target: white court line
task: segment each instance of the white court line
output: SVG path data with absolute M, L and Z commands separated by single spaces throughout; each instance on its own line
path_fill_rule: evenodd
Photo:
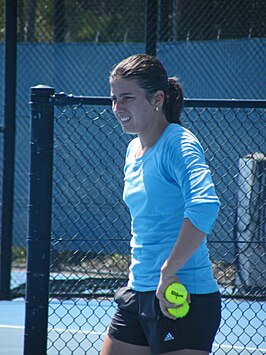
M 255 351 L 259 351 L 263 353 L 261 354 L 266 354 L 266 347 L 265 349 L 261 348 L 247 347 L 234 345 L 230 345 L 220 344 L 214 343 L 213 346 L 217 348 L 236 350 L 242 350 L 240 351 L 247 350 L 252 352 Z M 48 331 L 62 332 L 75 333 L 89 334 L 98 335 L 102 336 L 108 334 L 105 332 L 102 333 L 90 330 L 86 330 L 59 328 L 48 328 Z M 24 326 L 3 325 L 2 325 L 0 325 L 0 328 L 16 329 L 20 329 L 24 330 Z
M 236 350 L 242 350 L 240 351 L 247 350 L 252 352 L 256 351 L 260 351 L 262 354 L 266 354 L 266 349 L 260 348 L 249 347 L 233 345 L 229 345 L 213 343 L 213 347 L 225 349 Z
M 103 335 L 103 336 L 107 334 L 108 333 L 104 332 L 102 333 L 90 330 L 71 329 L 61 328 L 48 328 L 48 332 L 51 331 L 60 332 L 77 333 L 86 334 L 101 335 L 99 336 Z M 20 329 L 24 330 L 25 327 L 24 326 L 6 325 L 0 325 L 0 328 L 15 329 Z
M 15 329 L 23 329 L 24 331 L 24 326 L 19 326 L 15 325 L 17 326 L 9 325 L 0 325 L 0 328 Z

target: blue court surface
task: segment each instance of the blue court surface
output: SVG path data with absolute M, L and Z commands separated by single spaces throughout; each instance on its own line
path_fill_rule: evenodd
M 110 301 L 101 301 L 100 304 L 97 300 L 85 301 L 74 301 L 68 300 L 63 302 L 53 301 L 49 302 L 49 325 L 57 324 L 52 328 L 48 325 L 49 332 L 48 341 L 48 349 L 55 340 L 58 348 L 64 349 L 59 352 L 52 348 L 48 351 L 47 355 L 98 355 L 105 335 L 105 331 L 115 310 L 114 304 Z M 266 302 L 254 302 L 231 300 L 223 300 L 223 318 L 221 326 L 222 331 L 217 334 L 213 350 L 216 355 L 246 355 L 250 354 L 255 355 L 266 355 Z M 23 355 L 24 326 L 25 308 L 25 301 L 22 299 L 11 301 L 0 301 L 0 355 Z M 64 319 L 64 323 L 57 322 L 60 317 L 60 311 Z M 90 324 L 84 322 L 84 317 L 89 317 Z M 82 348 L 77 347 L 80 341 L 82 344 Z M 95 348 L 91 349 L 91 343 L 94 343 Z M 89 352 L 86 351 L 86 341 Z M 64 346 L 67 341 L 67 348 Z M 79 312 L 82 307 L 83 312 Z M 67 313 L 69 318 L 65 317 Z M 255 331 L 259 328 L 259 332 Z

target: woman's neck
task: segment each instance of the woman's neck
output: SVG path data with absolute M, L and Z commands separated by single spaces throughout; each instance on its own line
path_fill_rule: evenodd
M 152 147 L 161 136 L 164 131 L 169 124 L 169 122 L 165 120 L 162 120 L 159 125 L 154 128 L 154 129 L 149 131 L 147 135 L 143 134 L 138 134 L 140 141 L 140 146 L 136 154 L 136 157 L 140 157 L 144 155 L 147 151 L 151 149 Z

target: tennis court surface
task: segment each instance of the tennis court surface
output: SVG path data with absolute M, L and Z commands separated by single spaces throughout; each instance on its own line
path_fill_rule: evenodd
M 106 332 L 106 328 L 115 310 L 115 306 L 113 302 L 107 300 L 99 302 L 96 300 L 69 300 L 61 302 L 52 300 L 49 304 L 49 323 L 53 325 L 52 329 L 48 324 L 48 355 L 98 355 Z M 219 355 L 246 355 L 250 354 L 257 355 L 266 355 L 266 325 L 265 321 L 266 307 L 266 302 L 260 302 L 236 300 L 223 300 L 223 318 L 221 326 L 221 331 L 217 334 L 213 350 L 214 354 Z M 11 301 L 0 301 L 0 355 L 23 355 L 25 303 L 23 299 Z M 49 352 L 49 346 L 56 343 L 56 351 L 54 345 Z M 259 334 L 265 334 L 264 340 Z M 60 322 L 60 318 L 64 318 L 64 322 Z M 90 322 L 85 321 L 89 316 Z M 229 316 L 234 313 L 234 318 Z M 259 332 L 254 331 L 259 328 Z M 64 346 L 67 342 L 67 348 Z M 64 316 L 68 313 L 68 317 Z

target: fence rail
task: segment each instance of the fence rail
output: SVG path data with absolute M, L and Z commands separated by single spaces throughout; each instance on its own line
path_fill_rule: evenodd
M 123 133 L 110 108 L 110 99 L 105 97 L 91 97 L 56 94 L 53 88 L 38 86 L 31 90 L 31 157 L 28 244 L 28 256 L 25 340 L 24 350 L 26 355 L 42 349 L 45 355 L 48 340 L 48 352 L 59 348 L 60 338 L 54 339 L 55 327 L 54 316 L 66 325 L 73 310 L 80 306 L 76 299 L 97 300 L 99 308 L 113 295 L 116 289 L 126 282 L 129 258 L 130 218 L 127 210 L 122 201 L 123 164 L 126 146 L 131 138 Z M 203 145 L 222 206 L 216 225 L 208 240 L 213 269 L 221 290 L 223 299 L 263 301 L 266 295 L 265 264 L 265 116 L 266 100 L 194 100 L 186 99 L 182 118 L 183 124 L 196 133 Z M 94 351 L 102 340 L 92 341 L 87 339 L 79 342 L 79 346 Z M 83 303 L 77 311 L 83 313 L 87 323 L 94 327 L 95 314 L 86 317 Z M 65 309 L 64 301 L 73 299 L 73 306 L 62 316 L 60 309 Z M 59 306 L 54 310 L 53 299 L 59 300 Z M 65 340 L 63 347 L 71 348 L 70 341 Z M 103 307 L 104 316 L 108 317 L 109 309 Z M 226 331 L 222 327 L 219 332 L 226 338 Z M 262 335 L 264 328 L 260 325 L 258 332 Z M 105 332 L 108 324 L 104 324 L 101 334 Z M 238 334 L 239 341 L 243 344 L 242 335 Z M 241 307 L 236 306 L 235 312 L 241 311 Z M 235 314 L 231 313 L 228 317 L 234 319 Z M 96 324 L 102 322 L 102 314 Z
M 191 98 L 187 99 L 185 97 L 184 102 L 184 107 L 200 107 L 233 108 L 266 108 L 266 100 L 261 100 L 237 99 L 195 99 Z M 55 94 L 51 97 L 50 102 L 59 107 L 61 106 L 74 105 L 83 105 L 106 106 L 111 106 L 111 100 L 109 97 L 99 96 L 78 96 L 68 95 L 64 93 L 58 93 L 60 94 Z

